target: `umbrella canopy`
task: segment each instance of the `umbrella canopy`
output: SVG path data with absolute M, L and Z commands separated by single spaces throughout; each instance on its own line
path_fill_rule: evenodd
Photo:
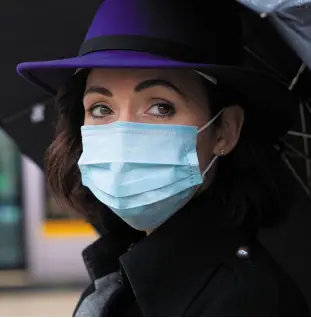
M 311 197 L 311 92 L 310 88 L 311 82 L 311 0 L 236 0 L 249 9 L 244 15 L 245 31 L 245 37 L 244 48 L 246 55 L 246 60 L 249 65 L 253 67 L 262 69 L 271 74 L 276 76 L 296 94 L 300 97 L 299 117 L 295 126 L 282 141 L 282 147 L 284 148 L 283 159 L 304 191 Z
M 53 58 L 62 58 L 74 55 L 82 42 L 90 22 L 97 8 L 102 1 L 98 0 L 87 1 L 87 0 L 46 1 L 32 0 L 31 3 L 20 0 L 13 0 L 2 3 L 0 13 L 0 30 L 2 41 L 2 49 L 0 54 L 1 60 L 1 96 L 0 119 L 6 119 L 50 97 L 43 91 L 31 85 L 20 78 L 16 72 L 16 65 L 25 60 L 37 60 Z
M 310 0 L 237 0 L 241 3 L 260 14 L 260 17 L 264 19 L 268 19 L 282 37 L 293 49 L 306 65 L 311 69 L 311 4 Z
M 55 112 L 54 111 L 54 99 L 49 99 L 44 101 L 27 107 L 22 111 L 7 117 L 2 122 L 2 126 L 8 134 L 8 135 L 12 137 L 19 147 L 20 151 L 26 156 L 32 159 L 43 171 L 44 167 L 44 156 L 47 148 L 53 139 L 54 133 Z
M 44 107 L 54 102 L 45 103 L 51 96 L 20 78 L 16 72 L 16 65 L 23 60 L 38 60 L 46 58 L 65 57 L 74 55 L 82 42 L 90 22 L 97 8 L 102 1 L 98 0 L 86 1 L 77 0 L 56 1 L 48 0 L 44 1 L 32 0 L 31 3 L 20 0 L 11 0 L 2 4 L 0 12 L 0 31 L 2 40 L 1 61 L 1 93 L 0 124 L 14 140 L 24 154 L 42 167 L 44 153 L 53 136 L 52 123 L 53 112 L 51 107 Z

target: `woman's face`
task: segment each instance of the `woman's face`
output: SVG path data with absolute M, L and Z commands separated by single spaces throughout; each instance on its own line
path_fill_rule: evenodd
M 211 118 L 208 102 L 208 97 L 199 79 L 199 75 L 190 70 L 135 69 L 95 69 L 90 72 L 87 80 L 83 102 L 85 110 L 84 125 L 105 125 L 116 121 L 161 124 L 184 125 L 195 126 L 199 128 L 208 122 Z M 211 127 L 198 134 L 197 149 L 201 170 L 204 170 L 214 155 L 221 153 L 221 131 Z

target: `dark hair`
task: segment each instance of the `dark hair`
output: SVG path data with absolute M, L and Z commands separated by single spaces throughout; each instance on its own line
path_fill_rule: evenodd
M 257 228 L 261 226 L 271 226 L 277 221 L 285 206 L 290 203 L 284 199 L 290 198 L 284 171 L 279 155 L 270 143 L 262 142 L 252 134 L 248 125 L 250 112 L 245 111 L 245 122 L 238 145 L 231 153 L 218 159 L 218 171 L 214 181 L 208 190 L 222 207 L 228 218 L 236 224 L 251 228 Z M 90 190 L 82 186 L 80 173 L 77 163 L 82 151 L 80 128 L 83 124 L 84 116 L 84 109 L 82 103 L 87 71 L 81 71 L 72 77 L 57 96 L 56 105 L 58 113 L 58 120 L 56 126 L 56 135 L 55 139 L 49 148 L 46 155 L 46 169 L 48 182 L 53 193 L 58 201 L 79 213 L 99 231 L 122 231 L 123 235 L 130 232 L 129 227 L 103 204 L 94 197 Z M 202 79 L 208 91 L 212 115 L 216 115 L 222 107 L 234 104 L 242 105 L 246 101 L 228 88 L 221 85 L 216 86 Z M 218 125 L 217 120 L 214 125 Z
M 270 227 L 274 226 L 286 216 L 286 211 L 288 211 L 294 198 L 290 184 L 291 180 L 288 170 L 281 158 L 281 154 L 277 146 L 278 140 L 269 139 L 269 135 L 265 135 L 264 120 L 261 120 L 266 114 L 259 115 L 255 112 L 250 100 L 247 100 L 231 88 L 222 84 L 215 86 L 208 82 L 204 81 L 203 85 L 205 86 L 209 94 L 211 114 L 214 116 L 224 107 L 231 105 L 239 105 L 243 106 L 245 119 L 238 144 L 231 153 L 223 157 L 219 158 L 217 174 L 210 189 L 210 196 L 216 197 L 216 202 L 225 212 L 226 219 L 236 225 L 243 226 L 250 230 L 255 230 L 261 227 Z M 221 117 L 215 123 L 215 125 L 220 125 Z

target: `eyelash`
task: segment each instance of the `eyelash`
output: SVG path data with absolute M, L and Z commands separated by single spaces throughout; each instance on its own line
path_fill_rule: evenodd
M 103 104 L 96 104 L 92 106 L 91 106 L 87 111 L 90 116 L 91 116 L 93 120 L 99 119 L 105 117 L 104 115 L 102 116 L 95 116 L 93 113 L 93 111 L 97 108 L 103 107 L 103 106 L 110 110 L 111 112 L 111 110 L 107 105 Z
M 168 106 L 170 108 L 170 112 L 169 114 L 157 115 L 151 115 L 154 117 L 163 119 L 164 118 L 169 118 L 175 115 L 176 114 L 176 110 L 173 104 L 167 102 L 163 102 L 161 103 L 157 103 L 152 105 L 148 110 L 149 110 L 154 107 L 156 106 L 160 107 L 158 106 Z
M 163 103 L 156 103 L 147 109 L 149 110 L 153 108 L 153 107 L 160 106 L 167 106 L 171 108 L 171 112 L 168 114 L 158 115 L 154 114 L 150 116 L 152 116 L 160 119 L 169 118 L 175 115 L 176 111 L 174 105 L 170 103 L 166 102 L 161 102 Z M 87 110 L 88 114 L 92 117 L 93 120 L 100 119 L 105 117 L 105 115 L 101 116 L 95 116 L 93 113 L 96 108 L 105 107 L 110 111 L 112 112 L 111 108 L 108 106 L 104 104 L 95 104 Z

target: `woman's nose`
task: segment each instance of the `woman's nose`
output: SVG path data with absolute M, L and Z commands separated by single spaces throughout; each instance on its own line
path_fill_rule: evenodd
M 120 107 L 120 108 L 118 121 L 129 122 L 133 122 L 137 121 L 137 117 L 136 113 L 131 105 L 125 104 Z

